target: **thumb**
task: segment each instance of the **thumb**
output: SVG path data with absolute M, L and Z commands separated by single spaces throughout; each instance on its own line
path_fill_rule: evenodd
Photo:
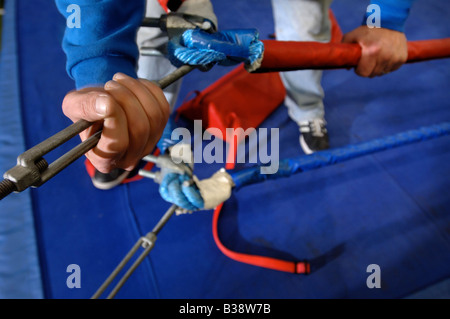
M 88 92 L 82 91 L 76 91 L 70 93 L 65 97 L 62 105 L 63 113 L 74 122 L 83 119 L 90 122 L 102 120 L 109 116 L 112 110 L 113 98 L 105 92 L 99 91 L 92 91 Z

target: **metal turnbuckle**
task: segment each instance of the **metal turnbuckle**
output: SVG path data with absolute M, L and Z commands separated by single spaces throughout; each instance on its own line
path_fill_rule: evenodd
M 147 256 L 154 247 L 157 236 L 162 228 L 173 215 L 177 208 L 177 205 L 172 205 L 162 217 L 152 231 L 140 238 L 126 255 L 124 258 L 100 287 L 92 297 L 91 299 L 98 299 L 111 284 L 118 275 L 136 254 L 141 246 L 144 250 L 138 257 L 114 287 L 108 295 L 106 299 L 111 299 L 115 297 L 118 292 L 123 286 L 128 279 Z

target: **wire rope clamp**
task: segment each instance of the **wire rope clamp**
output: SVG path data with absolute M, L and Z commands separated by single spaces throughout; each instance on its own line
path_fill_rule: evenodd
M 141 237 L 142 245 L 143 248 L 146 249 L 154 246 L 157 238 L 156 234 L 154 232 L 150 232 L 146 234 L 146 236 Z

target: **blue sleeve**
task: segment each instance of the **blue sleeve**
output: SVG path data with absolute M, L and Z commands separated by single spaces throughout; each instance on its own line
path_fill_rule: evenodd
M 80 28 L 71 28 L 67 25 L 62 45 L 67 58 L 66 68 L 69 75 L 75 82 L 77 88 L 89 86 L 101 85 L 112 79 L 114 73 L 121 72 L 136 78 L 136 66 L 139 53 L 136 41 L 136 34 L 145 14 L 145 0 L 124 1 L 120 0 L 55 0 L 59 11 L 67 19 L 72 15 L 73 11 L 67 12 L 67 8 L 72 4 L 77 4 L 80 9 Z
M 410 10 L 415 0 L 371 0 L 369 4 L 374 4 L 380 6 L 381 23 L 381 27 L 397 31 L 404 32 L 404 26 L 407 19 L 409 15 Z M 372 12 L 368 12 L 365 16 L 364 24 L 366 23 L 366 19 Z

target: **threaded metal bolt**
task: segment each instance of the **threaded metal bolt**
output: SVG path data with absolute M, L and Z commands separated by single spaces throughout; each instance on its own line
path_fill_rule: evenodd
M 47 161 L 43 158 L 42 158 L 35 163 L 35 164 L 39 172 L 41 173 L 47 169 L 48 167 L 49 166 Z
M 2 199 L 13 192 L 17 190 L 15 184 L 11 181 L 6 179 L 1 182 L 0 183 L 0 200 Z

